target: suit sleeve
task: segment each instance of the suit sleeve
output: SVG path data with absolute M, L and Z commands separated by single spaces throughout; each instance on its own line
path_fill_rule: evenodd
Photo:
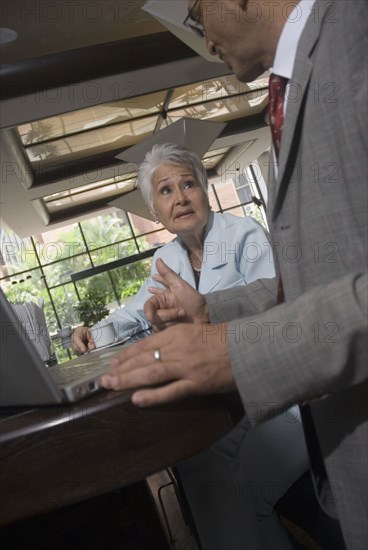
M 276 305 L 277 289 L 277 282 L 275 277 L 268 279 L 260 279 L 246 286 L 240 286 L 212 293 L 205 296 L 207 302 L 210 310 L 210 319 L 212 323 L 219 323 L 231 320 L 238 317 L 245 317 L 266 311 Z
M 227 323 L 227 343 L 237 386 L 246 410 L 251 402 L 259 408 L 257 419 L 262 420 L 269 412 L 269 404 L 273 403 L 273 412 L 280 412 L 293 404 L 311 401 L 362 383 L 367 381 L 367 299 L 368 293 L 366 273 L 355 273 L 346 276 L 327 285 L 313 288 L 294 301 L 277 306 L 249 317 L 240 316 Z M 249 304 L 256 299 L 232 292 L 228 297 L 224 292 L 218 303 L 213 303 L 215 296 L 206 297 L 210 305 L 211 321 L 230 320 L 232 307 L 236 316 L 241 312 L 247 316 L 251 308 Z M 259 310 L 268 305 L 264 299 L 257 306 Z M 266 295 L 259 288 L 260 297 Z M 246 290 L 251 290 L 252 284 Z

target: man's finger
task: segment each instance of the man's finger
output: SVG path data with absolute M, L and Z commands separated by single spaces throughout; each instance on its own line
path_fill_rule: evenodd
M 165 282 L 164 278 L 162 276 L 158 274 L 154 274 L 153 277 L 153 279 L 157 282 L 161 284 L 167 288 L 168 288 L 168 286 Z
M 175 309 L 161 309 L 155 313 L 154 319 L 151 320 L 155 324 L 170 323 L 174 323 L 177 321 L 182 319 L 185 315 L 185 311 L 181 308 Z
M 143 367 L 131 368 L 132 360 L 130 361 L 130 365 L 122 365 L 118 368 L 114 368 L 109 372 L 101 377 L 101 384 L 105 387 L 116 390 L 136 388 L 166 383 L 174 378 L 173 368 L 163 361 L 159 361 L 155 360 L 153 351 L 147 353 L 145 357 L 142 357 L 142 362 L 146 365 Z
M 118 367 L 120 365 L 125 364 L 129 361 L 139 358 L 141 354 L 143 354 L 147 348 L 147 343 L 143 340 L 136 343 L 134 343 L 126 347 L 123 347 L 123 349 L 113 357 L 111 362 L 112 368 Z M 152 336 L 148 336 L 147 340 L 151 338 Z
M 160 304 L 158 299 L 155 295 L 146 301 L 144 305 L 144 314 L 148 321 L 152 322 L 155 317 L 157 310 L 160 308 Z
M 151 353 L 153 358 L 154 350 L 162 348 L 166 343 L 166 334 L 162 332 L 155 335 L 151 335 L 146 337 L 140 341 L 127 346 L 114 356 L 111 363 L 112 369 L 121 365 L 127 363 L 129 368 L 138 368 L 143 365 L 142 358 L 144 353 L 149 352 Z
M 162 294 L 166 292 L 166 290 L 159 287 L 148 287 L 148 291 L 152 294 L 153 294 L 157 295 Z
M 161 332 L 162 331 L 172 326 L 174 326 L 178 323 L 176 321 L 174 322 L 160 323 L 152 324 L 152 328 L 155 333 Z
M 134 404 L 140 407 L 147 407 L 179 400 L 194 394 L 192 382 L 184 380 L 178 380 L 161 387 L 152 389 L 145 389 L 134 392 L 131 399 Z
M 185 311 L 181 308 L 174 308 L 162 309 L 158 298 L 154 296 L 144 303 L 144 313 L 148 321 L 152 323 L 157 324 L 169 322 L 173 322 L 178 319 L 185 317 Z
M 159 273 L 158 277 L 160 276 L 162 277 L 161 281 L 164 285 L 169 287 L 176 282 L 181 280 L 181 279 L 177 273 L 167 266 L 163 260 L 159 258 L 156 262 L 156 267 Z

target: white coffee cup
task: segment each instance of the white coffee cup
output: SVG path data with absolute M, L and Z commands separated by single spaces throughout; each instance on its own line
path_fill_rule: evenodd
M 113 344 L 116 340 L 116 337 L 114 328 L 114 324 L 111 322 L 106 325 L 94 327 L 90 329 L 93 337 L 96 348 L 99 348 Z

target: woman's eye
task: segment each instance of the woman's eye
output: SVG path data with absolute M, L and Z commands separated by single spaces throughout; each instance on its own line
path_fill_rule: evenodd
M 169 193 L 170 193 L 170 188 L 168 187 L 163 187 L 162 189 L 161 187 L 160 194 L 165 195 Z
M 190 188 L 194 187 L 194 182 L 192 181 L 187 181 L 184 186 L 186 188 Z

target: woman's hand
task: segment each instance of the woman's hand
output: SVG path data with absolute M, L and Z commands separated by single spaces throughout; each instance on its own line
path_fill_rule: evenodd
M 140 388 L 132 394 L 132 402 L 139 406 L 145 407 L 168 402 L 199 394 L 221 393 L 234 390 L 235 384 L 227 348 L 226 337 L 227 324 L 217 325 L 206 324 L 200 325 L 178 324 L 128 347 L 115 356 L 112 361 L 112 369 L 106 374 L 102 376 L 100 382 L 106 389 L 121 390 Z
M 155 280 L 164 285 L 167 289 L 163 289 L 156 287 L 150 287 L 149 290 L 154 296 L 147 301 L 144 306 L 144 312 L 146 317 L 151 324 L 155 332 L 162 330 L 178 322 L 188 322 L 198 324 L 205 323 L 209 321 L 208 307 L 204 297 L 180 277 L 172 270 L 159 258 L 156 263 L 158 275 L 153 276 Z
M 81 326 L 74 329 L 72 333 L 71 338 L 72 350 L 78 355 L 85 353 L 96 348 L 90 329 L 87 327 Z

